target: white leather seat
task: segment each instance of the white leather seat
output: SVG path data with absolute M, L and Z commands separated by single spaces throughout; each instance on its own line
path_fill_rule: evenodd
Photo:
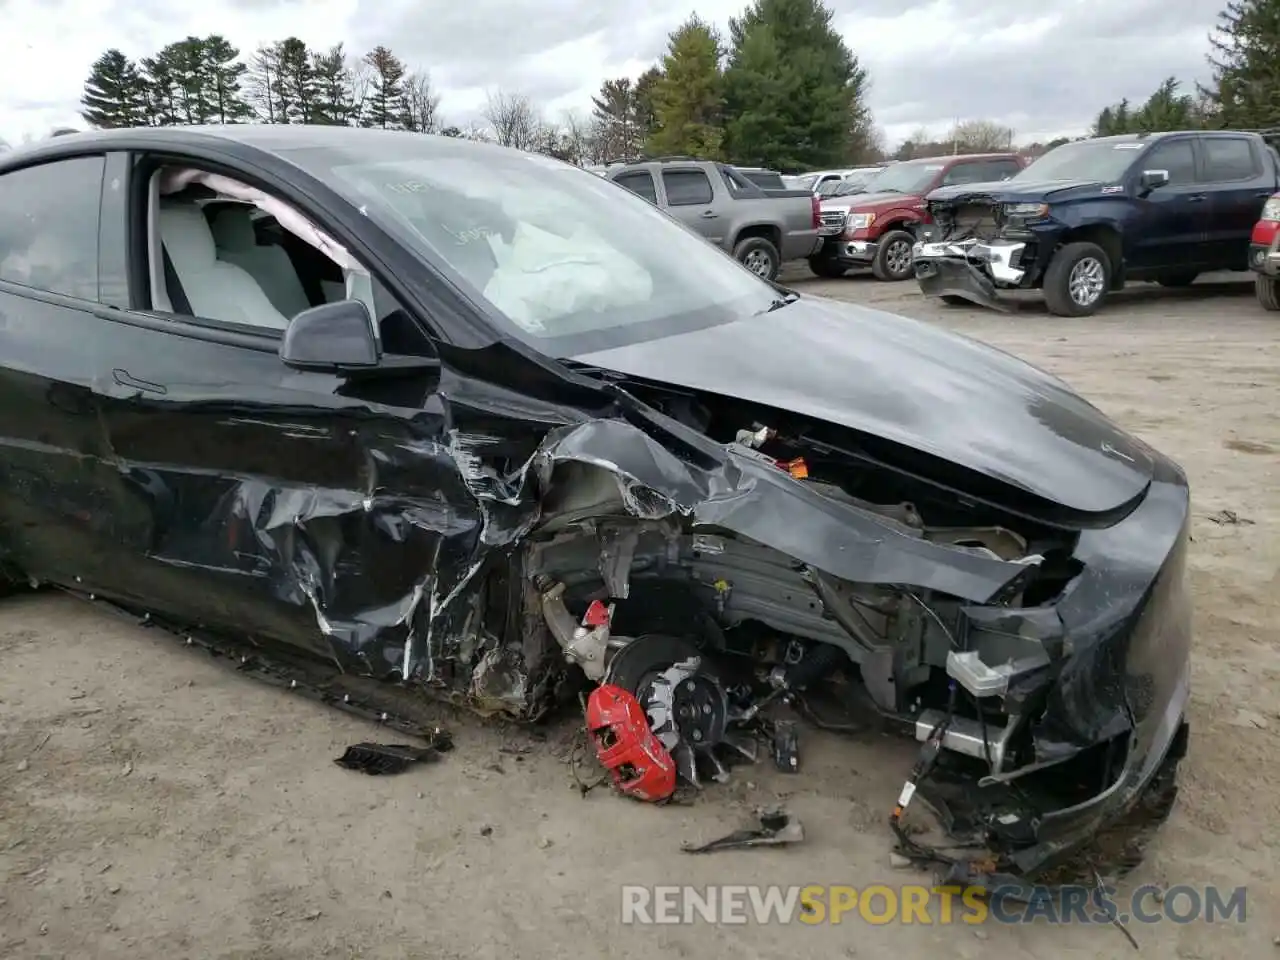
M 284 249 L 276 245 L 258 246 L 248 206 L 232 205 L 217 211 L 213 217 L 211 227 L 218 259 L 241 267 L 255 279 L 277 310 L 287 317 L 291 317 L 311 306 L 293 263 Z
M 195 204 L 161 200 L 158 221 L 161 242 L 193 313 L 205 318 L 282 330 L 288 325 L 288 318 L 274 306 L 252 275 L 240 266 L 218 259 L 213 236 L 202 211 Z

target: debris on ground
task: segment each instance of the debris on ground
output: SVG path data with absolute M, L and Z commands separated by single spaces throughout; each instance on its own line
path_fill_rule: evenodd
M 799 746 L 797 724 L 793 721 L 775 721 L 773 732 L 773 757 L 775 766 L 780 772 L 792 774 L 799 772 Z
M 1254 525 L 1255 521 L 1239 516 L 1235 511 L 1228 509 L 1223 509 L 1212 514 L 1205 516 L 1209 521 L 1222 526 Z
M 1250 729 L 1267 729 L 1269 724 L 1266 718 L 1257 712 L 1241 708 L 1237 710 L 1236 715 L 1229 721 L 1233 726 L 1242 727 Z
M 799 842 L 804 840 L 803 826 L 797 818 L 780 809 L 761 812 L 758 817 L 759 828 L 739 830 L 702 845 L 685 845 L 681 848 L 683 852 L 695 854 L 762 846 L 780 846 Z
M 383 744 L 364 742 L 348 747 L 342 756 L 334 760 L 339 766 L 371 775 L 389 775 L 401 773 L 416 763 L 437 761 L 441 753 L 452 749 L 452 737 L 444 731 L 436 730 L 429 744 L 424 747 L 415 747 L 405 744 Z

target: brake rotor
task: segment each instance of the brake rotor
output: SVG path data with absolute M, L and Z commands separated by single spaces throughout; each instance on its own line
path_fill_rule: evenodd
M 737 736 L 727 729 L 731 716 L 728 698 L 723 687 L 694 643 L 680 638 L 660 635 L 647 635 L 635 639 L 615 652 L 607 667 L 606 680 L 633 693 L 641 705 L 654 733 L 672 755 L 681 778 L 696 786 L 700 785 L 699 768 L 708 769 L 712 779 L 722 782 L 728 778 L 728 771 L 716 753 L 716 748 L 727 745 L 754 761 L 756 755 L 754 740 Z

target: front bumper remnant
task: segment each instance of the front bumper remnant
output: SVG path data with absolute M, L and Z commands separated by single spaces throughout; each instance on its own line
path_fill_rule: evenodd
M 874 260 L 878 249 L 878 243 L 869 241 L 855 240 L 853 241 L 840 241 L 838 245 L 838 255 L 839 259 L 863 263 L 869 263 Z
M 820 251 L 816 255 L 823 259 L 851 266 L 866 266 L 874 261 L 878 248 L 878 243 L 865 240 L 848 240 L 841 236 L 827 236 Z
M 1026 244 L 1022 242 L 1002 241 L 985 242 L 975 238 L 960 241 L 918 242 L 913 246 L 913 267 L 922 292 L 928 296 L 958 296 L 995 309 L 1006 309 L 999 301 L 998 288 L 1018 288 L 1027 274 L 1019 265 Z
M 1250 269 L 1257 273 L 1267 277 L 1275 278 L 1280 277 L 1280 250 L 1276 250 L 1276 244 L 1274 240 L 1271 245 L 1251 244 L 1249 261 Z M 1276 239 L 1280 239 L 1279 233 Z

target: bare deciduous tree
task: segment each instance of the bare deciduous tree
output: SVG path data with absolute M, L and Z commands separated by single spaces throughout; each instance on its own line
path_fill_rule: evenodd
M 492 128 L 493 138 L 501 145 L 528 151 L 535 151 L 545 140 L 544 123 L 532 101 L 525 95 L 496 90 L 488 93 L 484 116 Z
M 988 120 L 973 120 L 957 123 L 944 139 L 952 143 L 954 154 L 1006 151 L 1012 148 L 1014 131 L 1010 128 Z
M 578 165 L 583 165 L 591 160 L 592 146 L 591 120 L 576 111 L 571 110 L 564 113 L 561 126 L 560 136 L 563 152 L 570 161 Z
M 429 73 L 423 71 L 412 73 L 406 80 L 404 86 L 404 100 L 407 129 L 423 133 L 436 133 L 440 126 L 438 110 L 441 97 L 433 91 Z

